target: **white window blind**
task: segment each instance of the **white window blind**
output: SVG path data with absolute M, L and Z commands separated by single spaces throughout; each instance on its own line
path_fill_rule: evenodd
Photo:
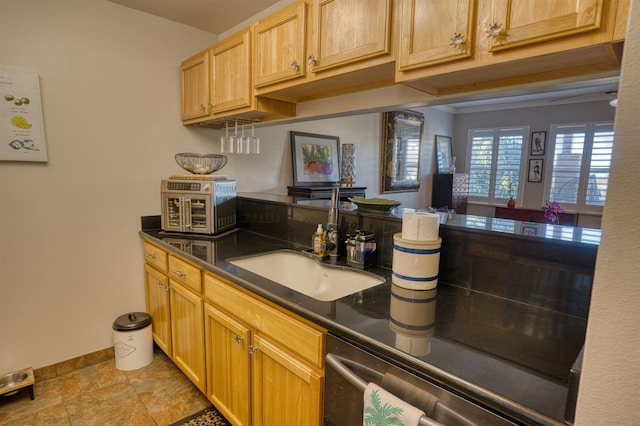
M 473 129 L 469 131 L 469 197 L 470 201 L 492 204 L 504 204 L 510 197 L 509 188 L 511 184 L 511 196 L 515 199 L 519 198 L 520 178 L 522 174 L 522 154 L 525 138 L 528 133 L 528 128 L 522 127 L 515 128 L 493 129 Z
M 557 201 L 566 209 L 584 213 L 601 212 L 605 202 L 607 193 L 609 174 L 614 143 L 613 123 L 588 123 L 572 125 L 555 125 L 551 127 L 551 139 L 553 143 L 553 161 L 551 166 L 548 170 L 547 182 L 549 182 L 546 192 L 550 201 Z

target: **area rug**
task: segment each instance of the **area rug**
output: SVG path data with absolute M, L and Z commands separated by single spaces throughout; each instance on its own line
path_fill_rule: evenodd
M 232 426 L 226 419 L 213 405 L 209 407 L 172 424 L 169 426 Z

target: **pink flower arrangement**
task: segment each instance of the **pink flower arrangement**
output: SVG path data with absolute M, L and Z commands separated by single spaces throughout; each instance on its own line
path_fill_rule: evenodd
M 559 225 L 559 214 L 565 212 L 558 202 L 554 201 L 550 202 L 546 201 L 546 205 L 544 211 L 544 217 L 549 220 L 553 223 L 557 222 Z

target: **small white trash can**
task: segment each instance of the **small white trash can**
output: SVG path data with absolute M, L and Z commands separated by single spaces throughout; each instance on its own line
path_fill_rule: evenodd
M 133 312 L 119 317 L 113 322 L 114 347 L 116 368 L 120 370 L 133 370 L 141 368 L 149 364 L 153 361 L 153 347 L 151 317 L 147 313 L 141 312 Z

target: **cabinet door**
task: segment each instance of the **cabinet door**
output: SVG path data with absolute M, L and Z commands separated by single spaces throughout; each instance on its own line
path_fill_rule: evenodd
M 253 424 L 257 426 L 261 425 L 270 426 L 312 426 L 321 424 L 321 400 L 322 376 L 313 368 L 297 359 L 263 336 L 257 335 L 253 338 L 254 353 L 253 391 Z
M 314 72 L 321 71 L 362 60 L 372 58 L 390 53 L 391 35 L 392 0 L 315 0 L 313 8 L 313 34 L 311 47 L 308 53 L 311 58 L 309 62 Z
M 306 68 L 305 48 L 306 40 L 306 5 L 303 1 L 299 1 L 258 22 L 253 29 L 253 40 L 255 79 L 254 84 L 256 88 L 304 76 Z
M 174 280 L 170 280 L 172 337 L 173 349 L 173 361 L 184 373 L 201 391 L 205 391 L 204 335 L 203 299 L 180 285 Z
M 490 44 L 490 51 L 498 51 L 514 47 L 532 44 L 547 40 L 555 39 L 598 29 L 601 21 L 603 9 L 603 0 L 491 0 L 492 7 L 486 30 L 491 39 Z
M 210 82 L 209 63 L 209 56 L 206 51 L 185 61 L 181 65 L 181 93 L 182 97 L 181 108 L 181 114 L 182 120 L 188 120 L 208 116 L 210 111 L 209 106 Z
M 170 357 L 172 357 L 172 347 L 170 309 L 170 295 L 168 278 L 148 265 L 144 265 L 145 277 L 147 311 L 152 319 L 152 330 L 153 338 L 157 345 Z
M 212 77 L 211 96 L 213 112 L 218 113 L 251 106 L 252 92 L 250 74 L 251 67 L 250 56 L 250 30 L 247 29 L 227 38 L 213 46 L 211 50 Z
M 251 335 L 250 330 L 241 323 L 210 305 L 205 304 L 205 334 L 207 361 L 207 396 L 231 423 L 237 426 L 245 426 L 250 424 L 250 361 L 249 348 Z
M 398 69 L 402 71 L 424 66 L 447 62 L 471 57 L 474 44 L 474 35 L 476 8 L 476 2 L 472 0 L 434 0 L 430 1 L 410 0 L 402 0 L 402 16 L 400 28 L 400 45 L 398 55 Z

